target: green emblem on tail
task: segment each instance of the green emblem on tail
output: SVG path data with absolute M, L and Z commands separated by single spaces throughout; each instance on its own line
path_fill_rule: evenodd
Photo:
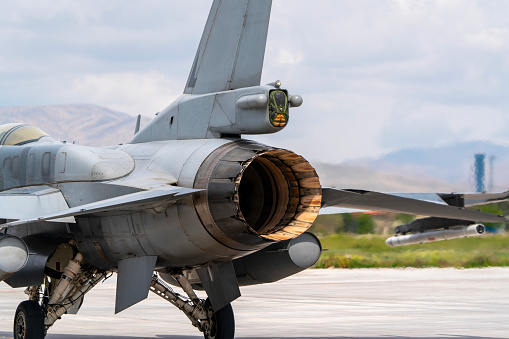
M 280 90 L 275 90 L 270 92 L 269 97 L 269 119 L 272 126 L 277 127 L 285 127 L 288 122 L 289 115 L 288 110 L 288 96 L 284 91 Z

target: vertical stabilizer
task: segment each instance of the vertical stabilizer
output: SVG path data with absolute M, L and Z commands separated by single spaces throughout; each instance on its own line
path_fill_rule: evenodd
M 261 76 L 272 0 L 214 0 L 184 92 L 186 94 L 203 94 L 260 85 Z

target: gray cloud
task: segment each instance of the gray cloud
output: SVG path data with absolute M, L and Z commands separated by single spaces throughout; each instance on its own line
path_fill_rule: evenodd
M 421 147 L 474 138 L 478 135 L 500 142 L 507 141 L 504 130 L 509 103 L 506 92 L 509 85 L 509 22 L 506 18 L 509 2 L 486 0 L 450 0 L 418 1 L 274 0 L 263 78 L 263 83 L 281 79 L 291 92 L 303 95 L 305 106 L 291 111 L 291 125 L 278 135 L 256 137 L 263 141 L 292 149 L 312 159 L 336 162 L 355 157 L 380 154 L 406 146 Z M 142 113 L 148 116 L 161 109 L 182 91 L 210 5 L 211 0 L 163 1 L 72 1 L 26 0 L 0 3 L 0 105 L 91 103 L 103 105 L 132 114 Z

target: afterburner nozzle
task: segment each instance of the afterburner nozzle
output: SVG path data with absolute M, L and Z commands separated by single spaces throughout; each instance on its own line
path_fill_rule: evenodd
M 0 234 L 0 282 L 6 279 L 15 273 L 19 271 L 26 265 L 29 256 L 29 252 L 28 248 L 23 240 L 15 236 Z
M 419 233 L 407 235 L 399 235 L 391 237 L 386 240 L 386 244 L 391 247 L 398 246 L 402 246 L 416 244 L 421 244 L 430 242 L 447 240 L 451 239 L 482 235 L 485 231 L 485 226 L 480 224 L 474 224 L 476 225 L 465 226 L 446 229 L 435 231 Z

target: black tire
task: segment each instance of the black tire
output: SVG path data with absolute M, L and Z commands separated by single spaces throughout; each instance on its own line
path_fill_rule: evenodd
M 204 339 L 233 339 L 235 334 L 235 322 L 233 310 L 231 303 L 216 312 L 213 311 L 208 299 L 206 303 L 209 309 L 210 314 L 212 322 L 211 326 L 210 333 L 204 333 Z
M 42 310 L 38 303 L 29 300 L 20 303 L 16 311 L 14 319 L 14 327 L 13 331 L 14 335 L 14 339 L 42 339 L 45 337 L 44 330 L 44 318 Z

